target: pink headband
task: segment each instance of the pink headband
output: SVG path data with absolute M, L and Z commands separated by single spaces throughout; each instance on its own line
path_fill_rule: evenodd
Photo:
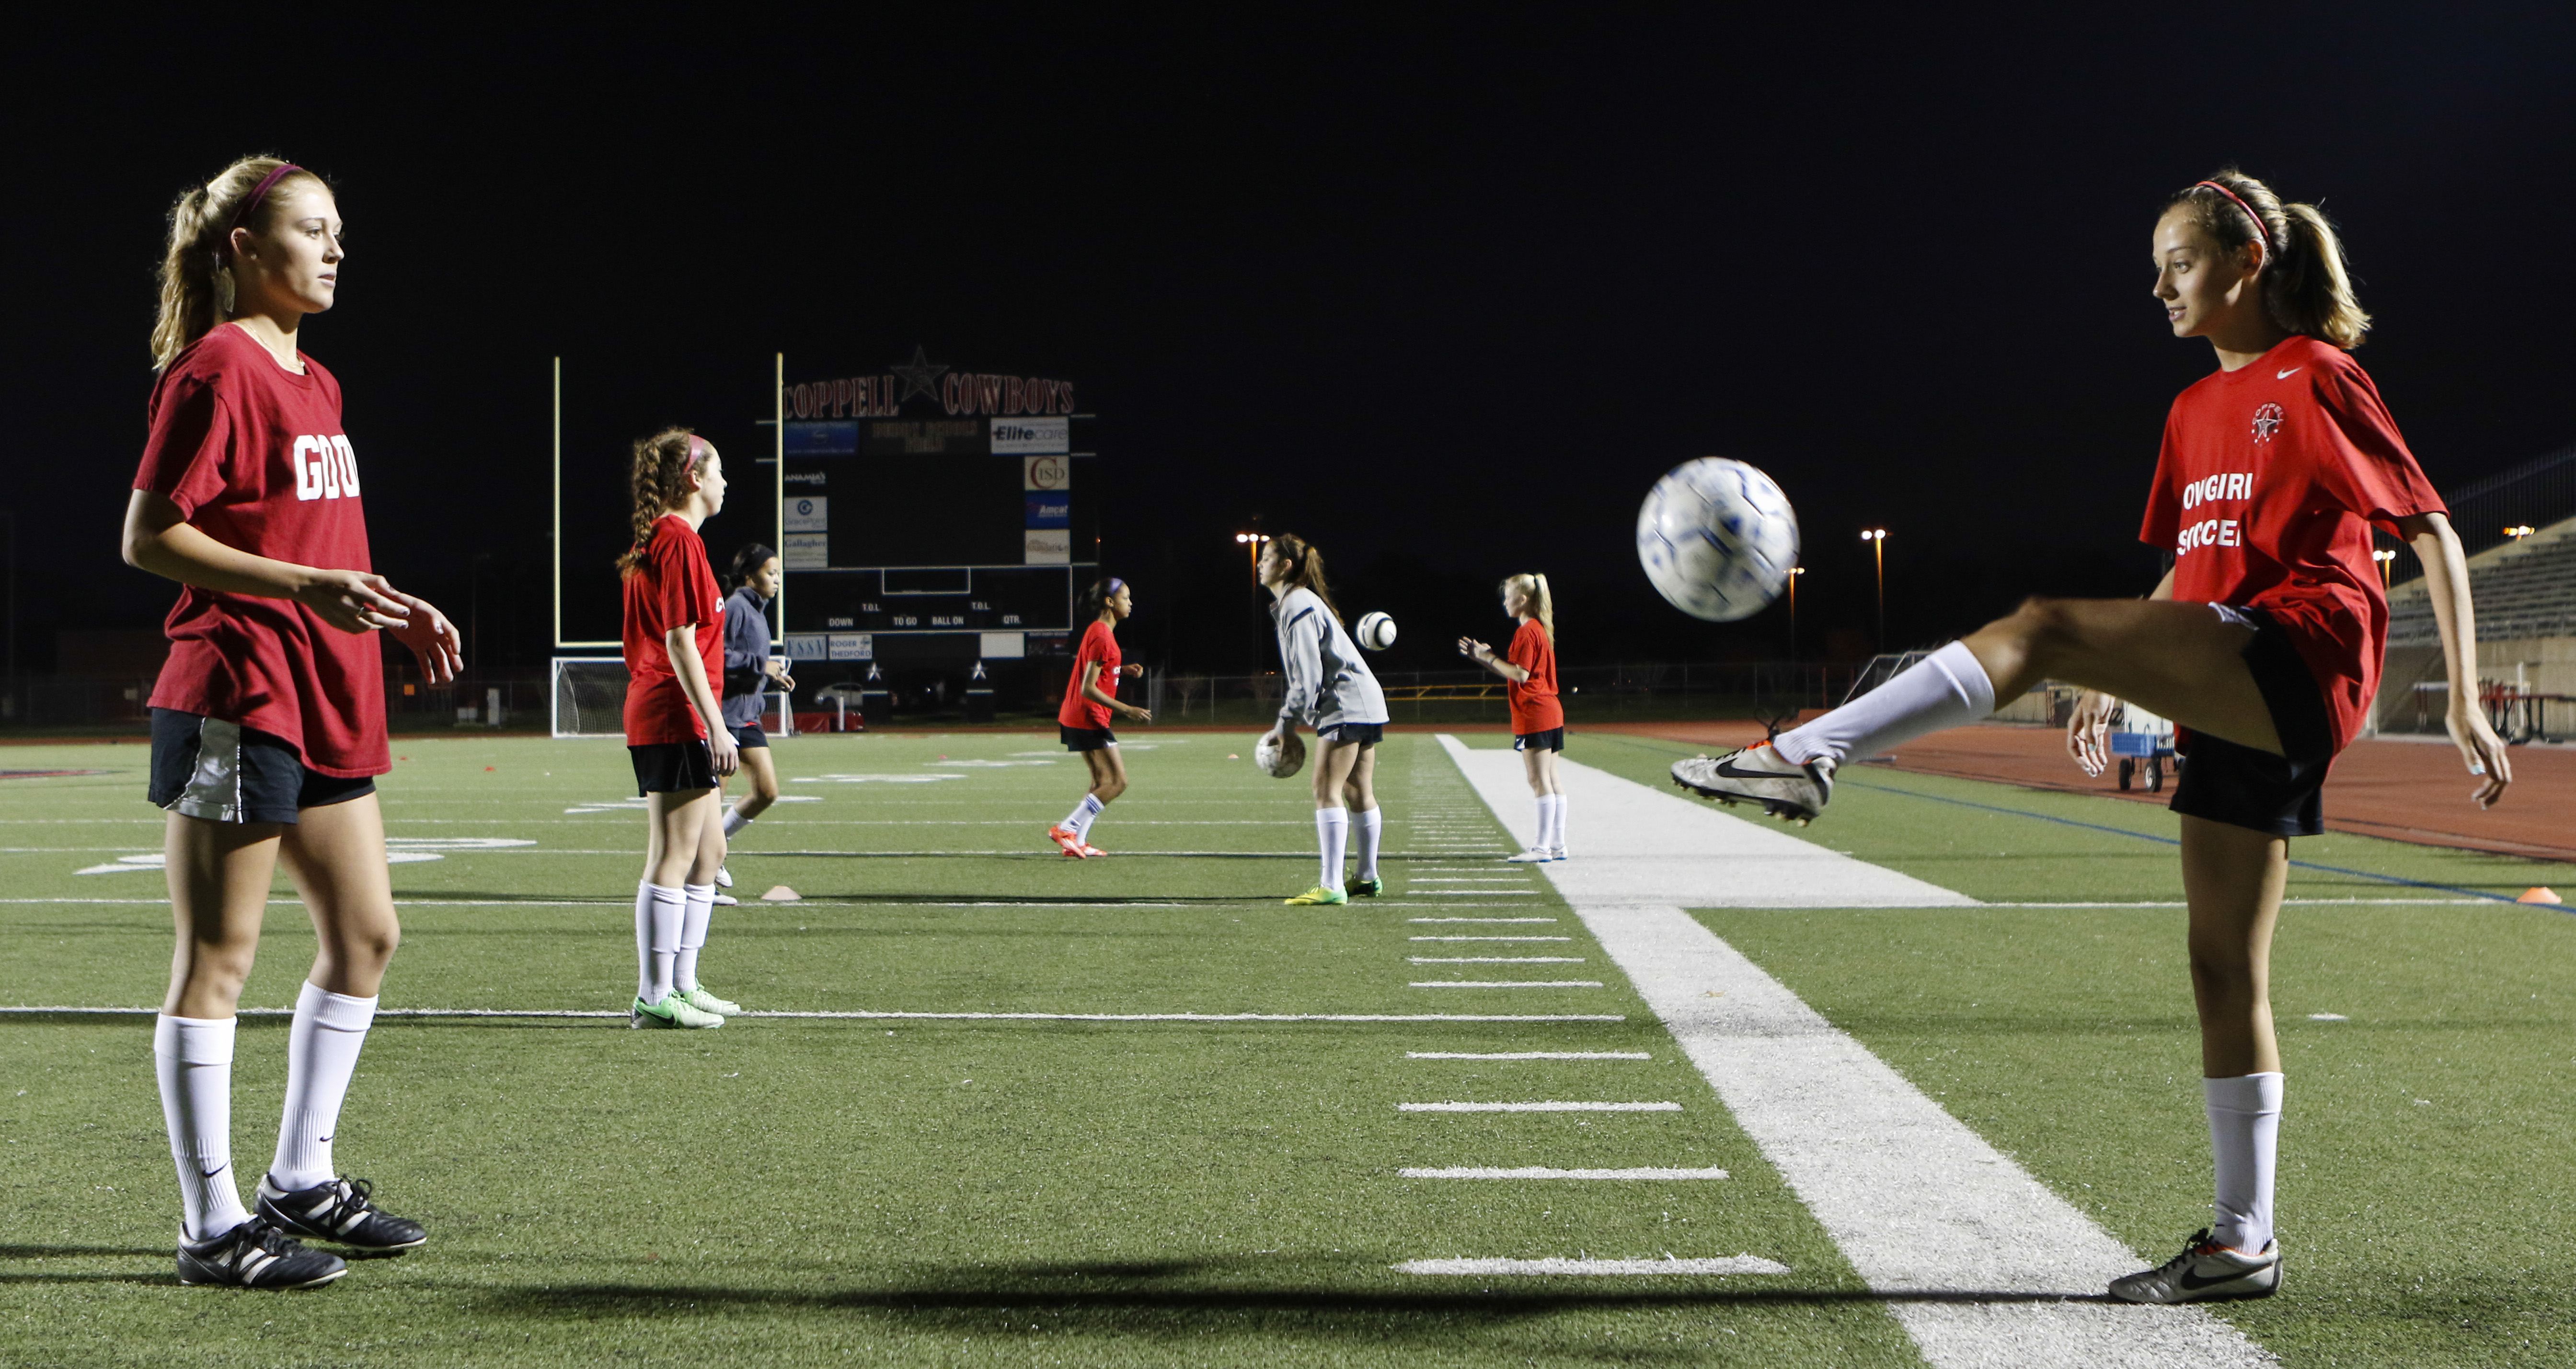
M 2223 185 L 2214 181 L 2205 180 L 2196 184 L 2195 188 L 2205 186 L 2216 190 L 2243 211 L 2253 223 L 2267 250 L 2271 249 L 2272 243 L 2268 228 L 2265 222 L 2243 199 Z
M 689 435 L 688 467 L 694 469 L 712 450 L 710 445 L 699 435 L 693 433 Z
M 276 183 L 289 174 L 304 169 L 294 164 L 284 163 L 268 173 L 244 199 L 234 215 L 230 227 L 237 228 L 244 226 L 249 218 Z

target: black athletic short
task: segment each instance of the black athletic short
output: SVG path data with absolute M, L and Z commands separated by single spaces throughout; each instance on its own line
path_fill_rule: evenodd
M 630 745 L 629 749 L 639 787 L 639 797 L 654 792 L 676 792 L 717 787 L 717 779 L 713 771 L 711 750 L 703 739 L 688 742 Z
M 1377 744 L 1383 740 L 1384 723 L 1345 723 L 1318 732 L 1319 739 L 1333 744 L 1348 745 L 1354 744 L 1367 745 Z
M 2330 724 L 2322 693 L 2308 667 L 2277 622 L 2258 609 L 2234 609 L 2256 630 L 2243 655 L 2269 710 L 2286 755 L 2279 756 L 2178 728 L 2178 752 L 2184 760 L 2170 807 L 2173 811 L 2283 837 L 2320 835 L 2323 831 L 2321 789 L 2334 754 Z
M 755 723 L 741 726 L 731 726 L 727 729 L 734 739 L 738 748 L 745 749 L 759 748 L 766 750 L 769 746 L 762 724 Z
M 325 775 L 303 765 L 299 751 L 282 738 L 235 723 L 167 709 L 153 708 L 149 798 L 157 807 L 191 817 L 230 823 L 295 823 L 301 809 L 339 804 L 376 791 L 373 777 L 342 778 Z
M 1059 724 L 1060 741 L 1071 752 L 1086 752 L 1115 747 L 1119 742 L 1110 728 L 1078 728 Z
M 1527 734 L 1514 734 L 1514 747 L 1515 751 L 1548 751 L 1562 753 L 1565 748 L 1565 730 L 1561 727 Z

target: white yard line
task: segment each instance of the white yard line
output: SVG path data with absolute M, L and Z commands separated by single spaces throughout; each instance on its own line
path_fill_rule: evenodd
M 1648 1060 L 1652 1058 L 1648 1052 L 1563 1052 L 1529 1051 L 1492 1053 L 1433 1052 L 1406 1052 L 1407 1059 L 1472 1060 Z
M 1724 1180 L 1730 1176 L 1723 1168 L 1682 1169 L 1674 1168 L 1572 1169 L 1537 1167 L 1503 1168 L 1479 1167 L 1452 1167 L 1448 1168 L 1406 1168 L 1399 1171 L 1400 1177 L 1423 1179 L 1513 1180 L 1680 1181 Z
M 1458 1102 L 1400 1103 L 1396 1105 L 1399 1112 L 1418 1113 L 1546 1113 L 1569 1112 L 1678 1112 L 1683 1109 L 1680 1103 L 1667 1101 L 1647 1102 L 1566 1101 L 1551 1100 L 1519 1102 Z
M 1553 923 L 1559 920 L 1553 917 L 1415 917 L 1407 920 L 1411 923 L 1484 923 L 1488 924 L 1511 923 Z
M 1925 1301 L 1890 1301 L 1890 1310 L 1934 1366 L 2226 1367 L 2274 1364 L 2270 1354 L 2202 1307 L 2134 1307 L 2095 1300 L 2109 1279 L 2148 1265 L 1683 910 L 1692 906 L 1964 906 L 1973 901 L 1570 761 L 1558 769 L 1576 814 L 1592 817 L 1632 871 L 1601 875 L 1599 862 L 1552 863 L 1542 867 L 1746 1131 L 1875 1292 L 1925 1295 Z M 1460 769 L 1507 825 L 1528 805 L 1517 756 L 1473 751 L 1442 738 Z
M 1545 935 L 1417 935 L 1407 938 L 1413 942 L 1502 942 L 1525 943 L 1548 942 L 1568 942 L 1573 939 L 1569 936 Z
M 1545 988 L 1604 988 L 1603 981 L 1579 980 L 1558 980 L 1554 981 L 1415 981 L 1408 986 L 1415 988 L 1522 989 Z
M 1426 964 L 1585 964 L 1583 957 L 1542 957 L 1409 957 L 1409 963 L 1420 965 Z
M 1475 1258 L 1414 1260 L 1392 1266 L 1400 1272 L 1418 1275 L 1487 1277 L 1502 1276 L 1556 1277 L 1561 1276 L 1650 1276 L 1773 1275 L 1790 1273 L 1789 1266 L 1760 1257 L 1740 1255 L 1731 1257 L 1683 1259 L 1537 1259 Z

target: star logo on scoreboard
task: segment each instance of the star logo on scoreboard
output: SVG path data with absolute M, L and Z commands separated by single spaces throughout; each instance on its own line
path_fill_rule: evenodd
M 2255 441 L 2259 443 L 2270 442 L 2284 420 L 2284 411 L 2278 403 L 2265 403 L 2256 410 L 2252 422 L 2252 433 Z
M 909 364 L 889 365 L 889 372 L 903 380 L 905 387 L 897 401 L 898 405 L 916 395 L 937 399 L 936 381 L 951 367 L 928 362 L 925 347 L 917 344 Z

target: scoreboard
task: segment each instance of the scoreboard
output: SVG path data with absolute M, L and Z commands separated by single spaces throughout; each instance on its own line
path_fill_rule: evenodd
M 1097 458 L 1086 441 L 1092 415 L 1074 413 L 1074 386 L 1063 380 L 971 372 L 936 363 L 918 346 L 908 363 L 789 384 L 782 366 L 778 404 L 779 544 L 784 575 L 782 647 L 793 660 L 877 665 L 961 672 L 976 664 L 1063 654 L 1079 596 L 1097 575 Z

